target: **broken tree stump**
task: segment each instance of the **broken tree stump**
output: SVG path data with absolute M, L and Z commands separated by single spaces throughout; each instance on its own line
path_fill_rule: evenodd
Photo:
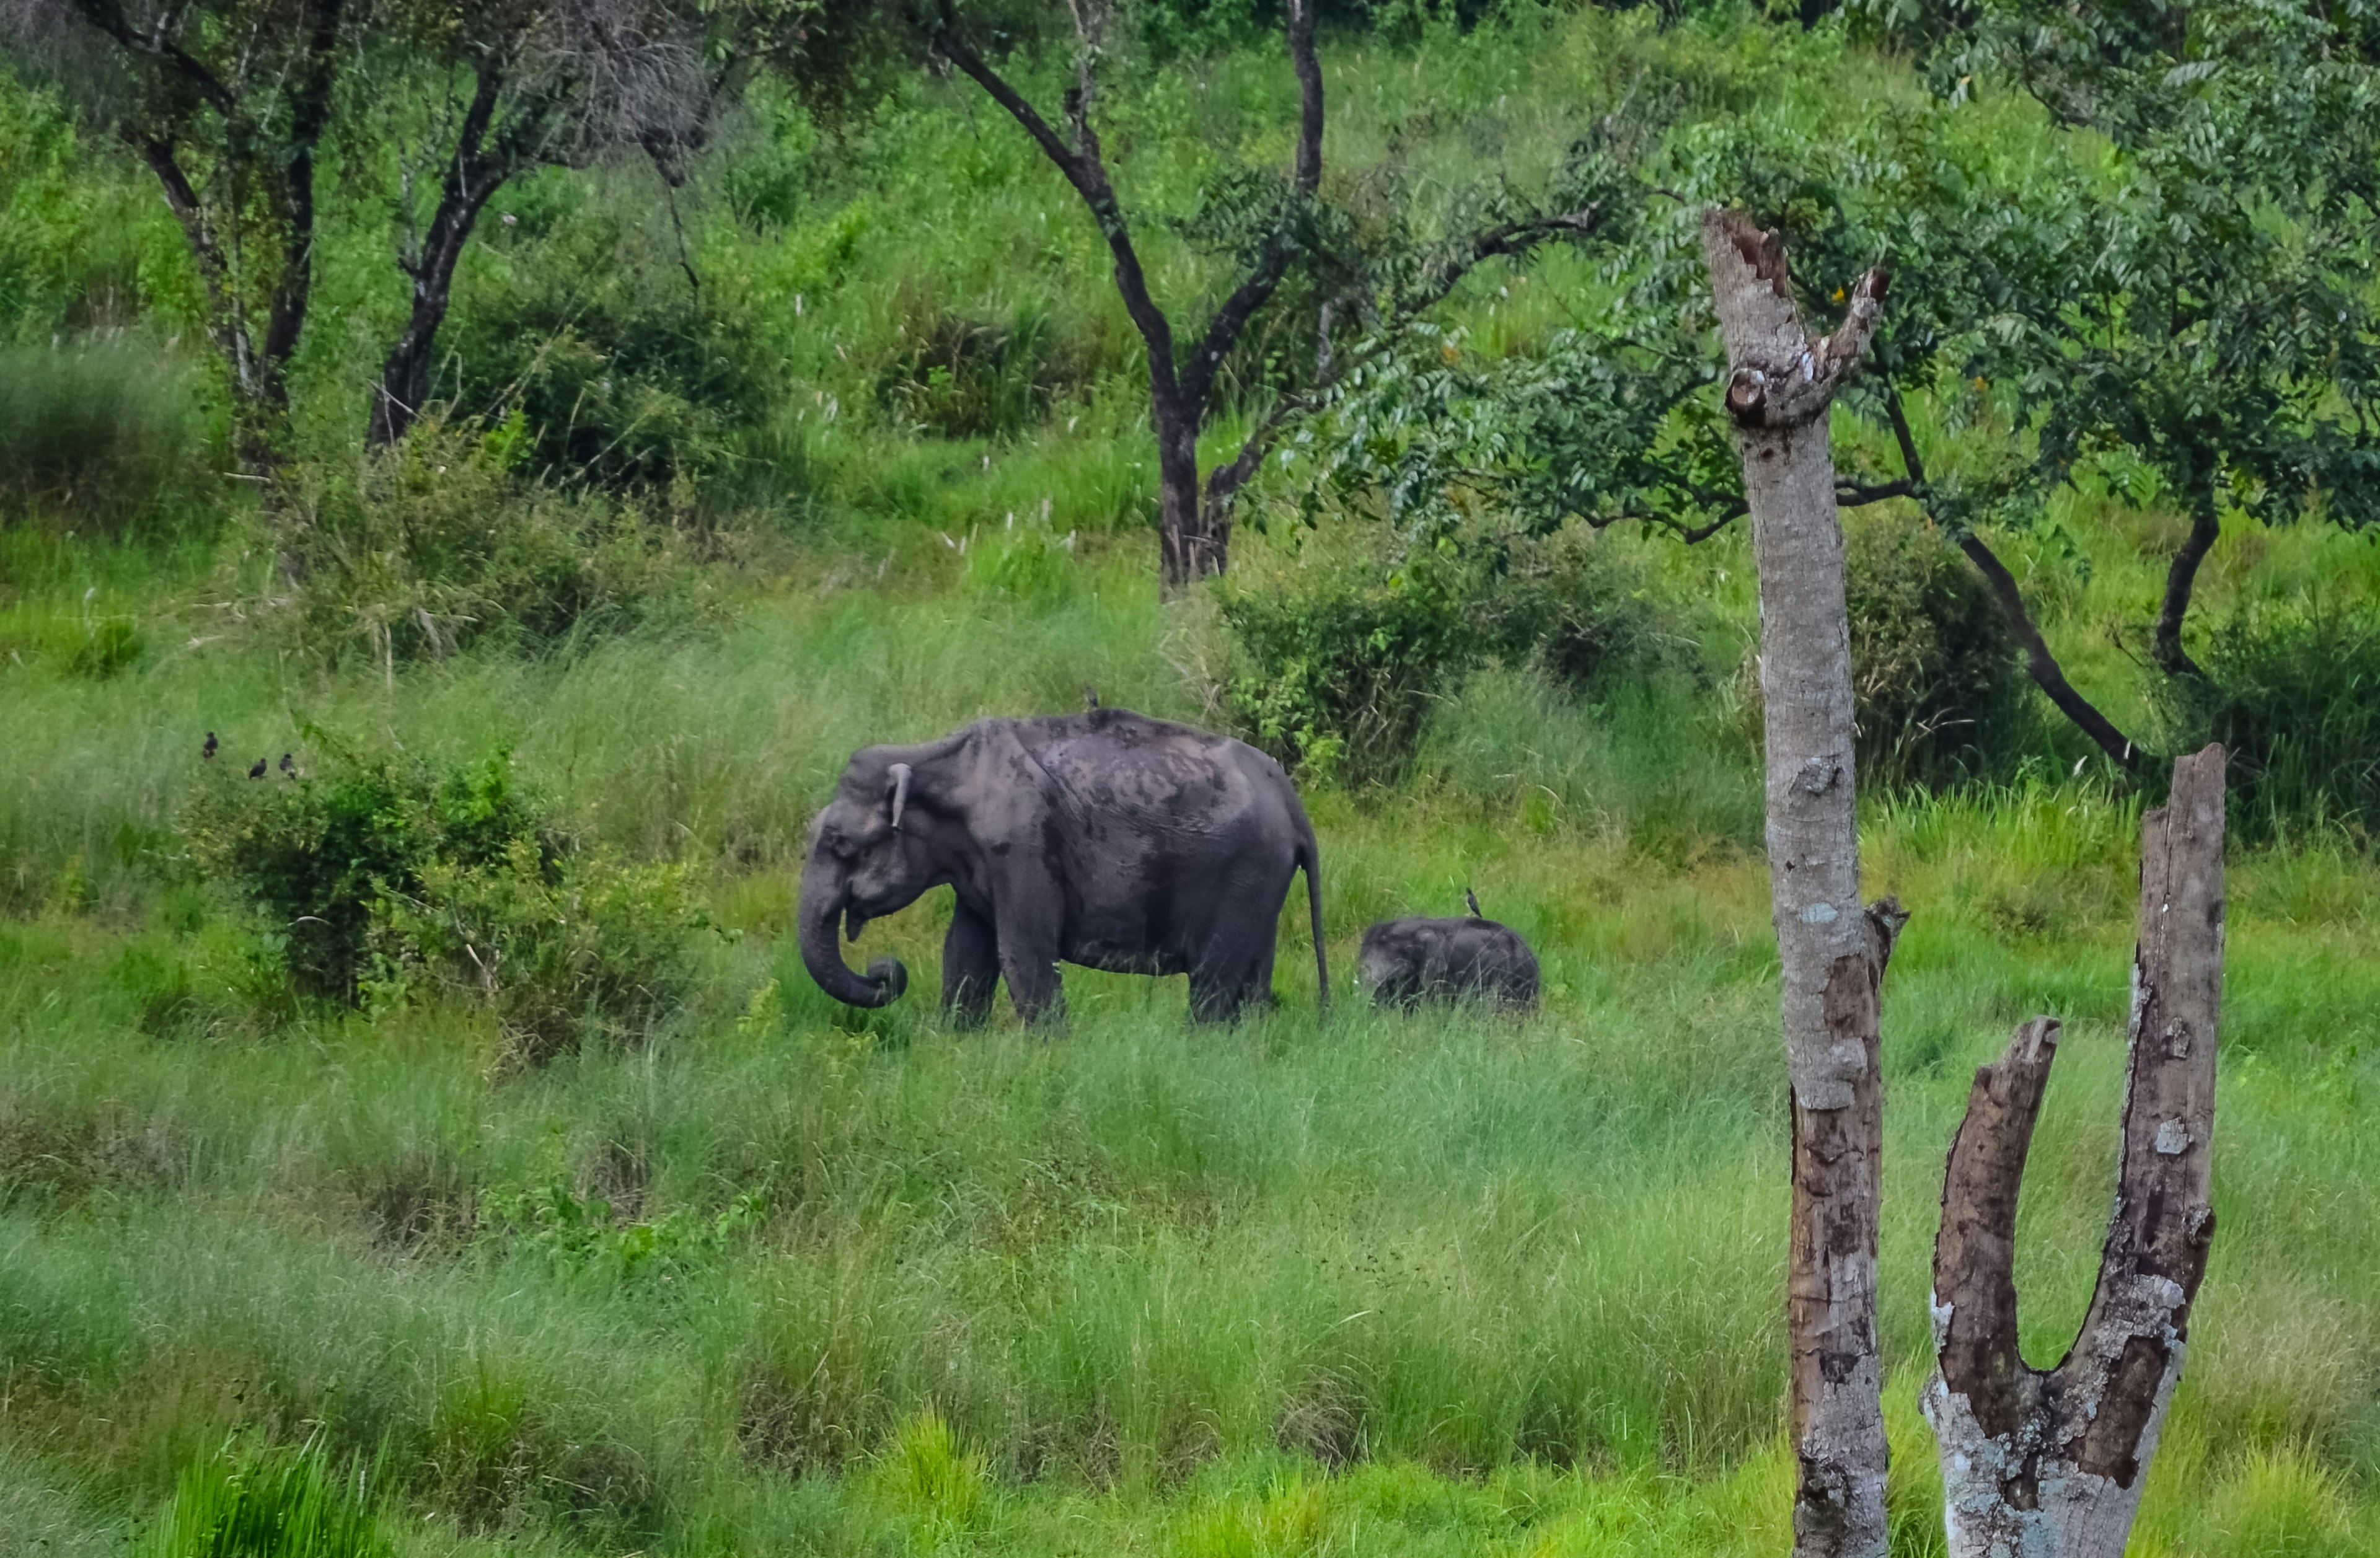
M 2224 946 L 2223 859 L 2226 752 L 2216 745 L 2176 762 L 2168 805 L 2143 817 L 2139 910 L 2119 1186 L 2094 1296 L 2074 1345 L 2053 1369 L 2033 1369 L 2020 1357 L 2013 1265 L 2016 1213 L 2025 1162 L 2056 1049 L 2058 1022 L 2039 1016 L 2021 1026 L 2002 1059 L 1979 1069 L 1948 1162 L 1934 1265 L 1933 1313 L 1937 1365 L 1922 1402 L 1939 1443 L 1950 1558 L 2120 1558 L 2184 1356 L 2191 1308 L 2204 1275 L 2214 1220 L 2209 1198 L 2217 1032 Z

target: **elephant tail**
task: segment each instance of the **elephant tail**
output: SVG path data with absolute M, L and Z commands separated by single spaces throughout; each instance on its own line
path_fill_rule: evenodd
M 1318 976 L 1318 1012 L 1327 1016 L 1330 1004 L 1330 981 L 1323 926 L 1322 898 L 1318 872 L 1318 846 L 1309 826 L 1300 843 L 1298 859 L 1306 882 L 1311 924 Z

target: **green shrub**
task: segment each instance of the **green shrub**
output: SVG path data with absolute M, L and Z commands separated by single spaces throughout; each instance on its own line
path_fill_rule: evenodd
M 481 1004 L 495 1013 L 513 1061 L 534 1065 L 565 1051 L 590 1031 L 632 1032 L 676 1003 L 686 977 L 682 943 L 696 920 L 682 866 L 625 866 L 601 853 L 551 855 L 540 842 L 517 835 L 492 860 L 433 859 L 422 863 L 416 892 L 385 886 L 373 900 L 370 939 L 375 971 L 370 992 L 381 1003 L 445 993 Z
M 978 320 L 945 310 L 919 310 L 896 327 L 897 347 L 877 377 L 876 394 L 880 404 L 901 424 L 945 439 L 1014 435 L 1046 418 L 1056 400 L 1087 389 L 1095 372 L 1090 355 L 1067 340 L 1048 314 L 1026 309 L 1004 323 Z
M 69 526 L 124 535 L 162 529 L 213 502 L 222 461 L 199 407 L 193 377 L 170 357 L 150 348 L 119 341 L 55 347 L 0 351 L 0 521 L 31 515 Z
M 379 1528 L 376 1479 L 360 1459 L 334 1463 L 318 1442 L 301 1448 L 248 1448 L 234 1441 L 182 1471 L 173 1501 L 136 1548 L 140 1558 L 383 1558 L 394 1550 Z
M 1585 693 L 1620 682 L 1702 670 L 1698 644 L 1652 596 L 1650 570 L 1609 533 L 1572 527 L 1544 538 L 1512 540 L 1483 560 L 1487 566 L 1470 586 L 1484 642 L 1509 665 L 1536 664 L 1572 692 Z
M 1472 669 L 1488 659 L 1539 666 L 1571 693 L 1693 663 L 1694 643 L 1672 629 L 1662 608 L 1651 600 L 1639 572 L 1592 533 L 1563 533 L 1540 540 L 1509 538 L 1465 552 L 1427 555 L 1387 573 L 1364 566 L 1318 568 L 1278 591 L 1227 586 L 1220 607 L 1245 663 L 1225 690 L 1236 720 L 1252 739 L 1285 762 L 1317 773 L 1338 771 L 1358 783 L 1385 782 L 1404 771 L 1434 707 Z
M 1856 759 L 1862 785 L 1886 786 L 1942 783 L 1991 772 L 2022 740 L 2027 682 L 2019 647 L 1984 582 L 1930 525 L 1871 509 L 1846 515 L 1846 592 L 1855 701 Z
M 2341 824 L 2369 834 L 2380 822 L 2380 612 L 2292 602 L 2251 604 L 2216 628 L 2200 658 L 2206 675 L 2161 677 L 2155 687 L 2163 741 L 2173 751 L 2220 740 L 2229 750 L 2229 794 L 2232 825 L 2248 837 L 2269 840 L 2296 824 Z
M 1232 712 L 1250 739 L 1285 763 L 1322 778 L 1337 772 L 1358 783 L 1389 781 L 1408 762 L 1433 705 L 1454 676 L 1477 659 L 1482 635 L 1443 570 L 1424 568 L 1380 576 L 1369 570 L 1324 571 L 1277 592 L 1228 586 L 1220 595 L 1220 615 L 1238 643 L 1247 668 L 1229 682 L 1226 694 Z
M 541 481 L 582 481 L 617 491 L 682 493 L 735 468 L 744 432 L 765 423 L 783 385 L 783 370 L 770 350 L 771 332 L 723 275 L 698 289 L 688 280 L 668 219 L 653 213 L 650 189 L 610 190 L 558 172 L 506 187 L 508 223 L 482 224 L 487 246 L 458 281 L 455 310 L 441 347 L 453 369 L 436 388 L 455 417 L 498 420 L 518 412 L 525 431 L 524 467 Z M 622 213 L 630 200 L 639 206 L 632 218 Z
M 368 966 L 372 929 L 384 895 L 417 897 L 426 891 L 425 874 L 443 867 L 481 870 L 509 859 L 526 843 L 545 861 L 557 860 L 562 849 L 517 786 L 508 757 L 500 755 L 474 767 L 438 773 L 416 759 L 366 760 L 340 751 L 331 757 L 323 773 L 294 764 L 251 780 L 237 755 L 214 760 L 182 821 L 185 835 L 202 874 L 226 884 L 258 907 L 279 938 L 291 977 L 305 994 L 353 1003 Z
M 686 571 L 671 531 L 646 522 L 630 505 L 601 494 L 530 482 L 515 474 L 527 427 L 517 415 L 486 432 L 424 420 L 398 447 L 367 456 L 354 466 L 314 473 L 310 521 L 290 543 L 299 580 L 294 602 L 297 634 L 309 651 L 333 661 L 358 655 L 384 664 L 445 657 L 485 640 L 536 651 L 574 637 L 621 631 L 685 610 Z
M 612 1202 L 598 1195 L 582 1196 L 558 1179 L 524 1189 L 491 1189 L 480 1199 L 479 1212 L 483 1237 L 512 1252 L 540 1256 L 559 1271 L 609 1272 L 624 1278 L 655 1277 L 666 1280 L 736 1244 L 759 1226 L 766 1211 L 765 1198 L 759 1192 L 741 1192 L 722 1211 L 706 1218 L 683 1208 L 649 1219 L 621 1218 Z
M 625 866 L 601 854 L 575 852 L 520 786 L 506 754 L 442 773 L 414 758 L 365 759 L 334 749 L 319 773 L 308 763 L 250 780 L 235 757 L 208 775 L 183 821 L 199 868 L 257 907 L 301 993 L 335 1002 L 388 1006 L 424 997 L 458 997 L 493 1011 L 516 1059 L 535 1062 L 559 1052 L 591 1029 L 640 1025 L 677 998 L 684 978 L 684 937 L 695 919 L 680 868 Z

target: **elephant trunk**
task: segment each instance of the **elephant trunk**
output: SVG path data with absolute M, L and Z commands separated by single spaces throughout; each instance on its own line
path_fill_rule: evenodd
M 869 963 L 865 978 L 853 972 L 844 961 L 835 938 L 848 887 L 834 864 L 814 859 L 804 872 L 797 912 L 800 947 L 806 968 L 821 990 L 832 998 L 856 1007 L 872 1008 L 885 1006 L 905 992 L 907 978 L 905 967 L 894 957 L 880 957 Z

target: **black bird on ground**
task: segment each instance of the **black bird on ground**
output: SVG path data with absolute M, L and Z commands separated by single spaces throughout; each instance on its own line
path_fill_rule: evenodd
M 1095 712 L 1100 707 L 1098 695 L 1094 687 L 1087 683 L 1084 688 L 1085 707 L 1087 712 Z
M 216 734 L 211 730 L 206 735 L 201 752 L 202 760 L 212 761 L 216 754 L 219 745 Z
M 285 751 L 280 760 L 278 766 L 280 771 L 285 775 L 294 775 L 295 766 L 293 754 Z
M 1466 885 L 1465 899 L 1470 916 L 1475 919 L 1485 919 L 1474 890 Z
M 252 780 L 264 778 L 268 769 L 268 761 L 261 757 L 255 762 L 249 772 L 249 777 Z

